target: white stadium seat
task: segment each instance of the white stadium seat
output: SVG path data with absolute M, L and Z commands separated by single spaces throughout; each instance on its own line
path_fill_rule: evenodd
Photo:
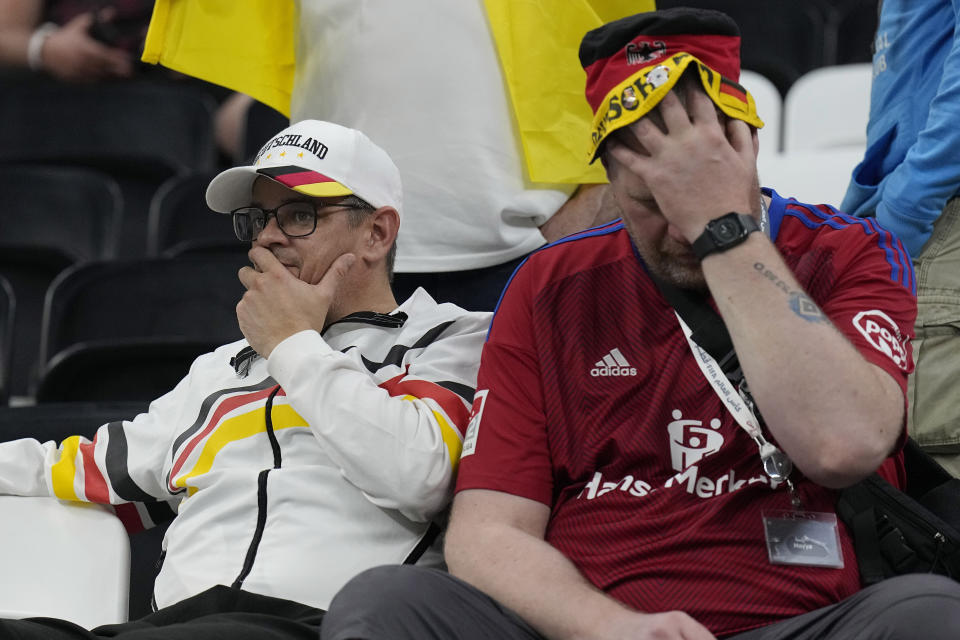
M 872 76 L 872 65 L 868 63 L 817 68 L 803 75 L 789 88 L 784 100 L 783 127 L 783 152 L 788 153 L 802 151 L 843 147 L 857 148 L 862 152 L 865 148 Z
M 130 567 L 129 538 L 122 524 L 114 514 L 99 506 L 82 504 L 67 504 L 51 498 L 0 496 L 0 618 L 21 618 L 42 616 L 66 619 L 86 628 L 127 620 Z
M 829 204 L 839 208 L 849 182 L 853 168 L 861 161 L 863 153 L 859 148 L 837 148 L 836 149 L 799 151 L 769 156 L 760 155 L 758 159 L 758 172 L 761 185 L 772 187 L 783 197 L 794 197 L 799 200 L 811 204 Z
M 772 155 L 779 151 L 781 143 L 782 112 L 783 108 L 781 95 L 774 84 L 767 78 L 759 73 L 743 69 L 740 76 L 740 84 L 749 91 L 754 98 L 759 116 L 764 122 L 764 127 L 758 131 L 761 155 Z

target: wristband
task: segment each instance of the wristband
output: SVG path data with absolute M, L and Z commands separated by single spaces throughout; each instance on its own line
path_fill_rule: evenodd
M 40 71 L 42 68 L 42 51 L 47 38 L 59 29 L 58 25 L 49 22 L 42 25 L 33 32 L 28 42 L 26 55 L 28 67 L 34 71 Z

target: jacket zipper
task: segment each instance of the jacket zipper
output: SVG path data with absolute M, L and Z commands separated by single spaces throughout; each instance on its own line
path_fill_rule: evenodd
M 274 430 L 272 420 L 272 408 L 274 399 L 280 390 L 279 384 L 267 398 L 265 409 L 265 419 L 266 431 L 273 454 L 273 468 L 261 470 L 258 476 L 258 505 L 257 524 L 240 573 L 232 584 L 233 588 L 241 588 L 244 581 L 252 569 L 263 534 L 266 522 L 268 501 L 267 496 L 267 484 L 270 471 L 281 468 L 282 458 L 280 448 Z

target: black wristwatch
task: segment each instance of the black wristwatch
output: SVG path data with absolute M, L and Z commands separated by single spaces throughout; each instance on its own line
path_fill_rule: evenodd
M 725 251 L 744 242 L 750 233 L 761 229 L 753 216 L 731 212 L 708 222 L 703 233 L 692 243 L 692 249 L 695 255 L 701 260 L 711 254 Z

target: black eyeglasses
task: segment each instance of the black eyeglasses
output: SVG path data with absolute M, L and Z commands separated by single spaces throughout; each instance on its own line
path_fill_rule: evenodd
M 282 233 L 289 238 L 296 238 L 308 236 L 316 230 L 317 220 L 344 209 L 372 210 L 373 207 L 357 198 L 349 198 L 340 202 L 320 205 L 319 210 L 317 204 L 311 201 L 297 201 L 284 203 L 273 209 L 266 209 L 259 207 L 241 207 L 231 212 L 235 234 L 239 240 L 246 242 L 254 240 L 269 222 L 270 217 L 275 217 Z

